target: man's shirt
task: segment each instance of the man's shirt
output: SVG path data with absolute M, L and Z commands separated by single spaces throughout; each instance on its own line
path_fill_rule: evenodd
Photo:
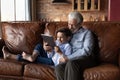
M 91 32 L 91 31 L 88 30 L 81 27 L 78 31 L 74 33 L 72 38 L 70 42 L 70 43 L 72 47 L 72 54 L 68 56 L 67 55 L 68 59 L 73 59 L 82 58 L 88 56 L 90 56 L 92 53 L 93 48 L 94 44 L 93 46 L 94 42 L 93 36 Z

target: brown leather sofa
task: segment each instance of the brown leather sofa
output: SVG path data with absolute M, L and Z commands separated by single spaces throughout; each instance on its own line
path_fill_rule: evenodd
M 1 54 L 0 63 L 0 79 L 5 80 L 9 80 L 7 79 L 14 80 L 56 80 L 54 70 L 55 69 L 51 66 L 45 65 L 43 64 L 31 63 L 24 61 L 25 62 L 21 62 L 13 60 L 4 60 L 2 57 L 2 48 L 5 44 L 10 52 L 14 54 L 19 54 L 23 52 L 21 51 L 24 51 L 30 54 L 34 48 L 35 45 L 40 42 L 41 43 L 42 43 L 42 39 L 40 35 L 42 33 L 46 32 L 48 29 L 51 35 L 55 36 L 55 32 L 58 28 L 67 26 L 67 22 L 49 22 L 47 23 L 43 22 L 39 22 L 35 21 L 37 22 L 3 22 L 2 25 L 2 38 L 0 41 L 0 56 Z M 99 45 L 99 52 L 95 51 L 97 52 L 98 65 L 94 67 L 90 68 L 84 70 L 83 77 L 84 75 L 84 80 L 120 80 L 120 22 L 84 22 L 83 24 L 85 28 L 87 28 L 93 31 L 97 37 L 98 41 L 96 44 L 98 43 Z

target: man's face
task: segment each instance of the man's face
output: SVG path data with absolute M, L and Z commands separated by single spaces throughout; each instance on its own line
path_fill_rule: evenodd
M 68 22 L 68 27 L 73 33 L 78 29 L 80 25 L 79 26 L 76 19 L 69 19 Z

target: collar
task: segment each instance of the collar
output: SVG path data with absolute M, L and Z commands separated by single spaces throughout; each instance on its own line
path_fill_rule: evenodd
M 79 27 L 77 31 L 72 34 L 74 34 L 78 33 L 82 31 L 83 31 L 83 27 L 81 27 L 83 26 Z

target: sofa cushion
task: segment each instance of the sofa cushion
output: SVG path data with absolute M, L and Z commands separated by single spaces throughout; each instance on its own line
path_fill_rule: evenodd
M 0 75 L 4 75 L 13 76 L 22 76 L 23 74 L 23 66 L 24 64 L 17 61 L 14 61 L 10 60 L 12 61 L 0 59 Z
M 41 28 L 42 24 L 43 23 L 37 22 L 10 22 L 6 23 L 2 23 L 2 36 L 4 40 L 6 45 L 10 51 L 11 52 L 16 54 L 21 53 L 24 51 L 24 52 L 29 53 L 31 54 L 33 49 L 34 49 L 35 46 L 39 41 L 41 37 L 40 34 L 43 33 L 44 29 L 45 28 Z
M 55 39 L 56 37 L 55 38 L 56 33 L 56 29 L 57 30 L 62 27 L 67 27 L 68 25 L 68 23 L 66 22 L 49 22 L 51 23 L 46 23 L 46 27 L 44 33 L 48 33 L 52 35 L 52 37 L 53 35 Z
M 31 64 L 33 63 L 25 65 L 24 73 L 24 77 L 37 78 L 37 79 L 46 80 L 55 80 L 54 68 L 53 67 L 41 64 Z
M 109 63 L 118 64 L 118 60 L 120 47 L 120 34 L 119 36 L 120 32 L 120 23 L 118 22 L 93 22 L 95 23 L 91 22 L 85 22 L 83 25 L 95 33 L 98 37 L 100 50 L 99 57 L 100 62 Z
M 87 69 L 84 71 L 84 79 L 87 80 L 120 80 L 120 74 L 119 67 L 115 65 L 108 64 L 105 64 L 95 67 Z

